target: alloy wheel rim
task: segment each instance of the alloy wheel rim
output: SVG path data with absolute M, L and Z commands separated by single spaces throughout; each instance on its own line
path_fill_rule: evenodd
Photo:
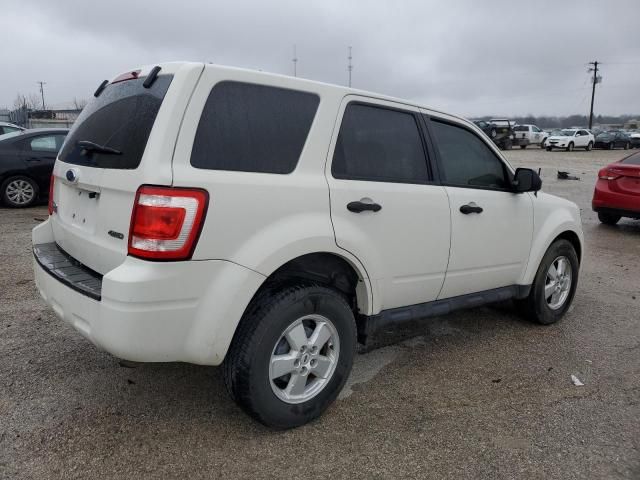
M 568 258 L 564 256 L 559 256 L 550 265 L 546 275 L 544 290 L 544 296 L 548 306 L 553 310 L 558 310 L 565 304 L 570 293 L 572 282 L 572 268 Z
M 29 203 L 33 200 L 35 193 L 33 186 L 26 180 L 19 179 L 11 182 L 7 185 L 6 191 L 6 195 L 10 202 L 16 205 L 25 205 Z
M 340 345 L 338 333 L 332 322 L 326 317 L 316 314 L 310 314 L 297 319 L 288 326 L 280 336 L 271 354 L 269 365 L 269 379 L 272 390 L 277 397 L 284 402 L 294 404 L 306 402 L 316 396 L 324 389 L 331 379 L 336 368 L 339 356 Z

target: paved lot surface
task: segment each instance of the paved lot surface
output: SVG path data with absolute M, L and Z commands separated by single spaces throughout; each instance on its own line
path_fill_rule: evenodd
M 615 228 L 599 225 L 589 205 L 598 168 L 626 154 L 622 151 L 563 152 L 549 153 L 536 149 L 507 152 L 513 165 L 542 167 L 545 190 L 580 203 L 588 250 L 573 308 L 561 323 L 545 328 L 521 321 L 508 305 L 474 310 L 420 322 L 396 332 L 384 332 L 375 339 L 383 347 L 358 357 L 350 384 L 342 397 L 319 421 L 294 431 L 272 432 L 252 422 L 228 399 L 218 369 L 180 364 L 130 365 L 99 351 L 54 317 L 40 301 L 31 277 L 30 229 L 46 216 L 46 206 L 25 210 L 0 210 L 0 478 L 9 478 L 361 478 L 640 478 L 640 221 L 623 221 Z M 561 181 L 554 179 L 558 168 L 579 176 L 582 181 Z M 572 373 L 586 384 L 580 388 L 570 383 Z

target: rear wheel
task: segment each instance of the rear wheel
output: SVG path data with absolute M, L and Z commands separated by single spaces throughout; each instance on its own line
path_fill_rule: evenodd
M 614 225 L 618 223 L 622 216 L 602 212 L 598 212 L 598 219 L 599 219 L 601 223 L 608 225 Z
M 589 142 L 586 148 L 587 151 L 591 151 L 593 147 L 593 142 Z
M 526 149 L 527 145 L 521 145 L 520 148 L 522 149 Z
M 577 286 L 579 263 L 575 249 L 569 241 L 562 239 L 554 242 L 549 248 L 542 259 L 528 297 L 517 302 L 518 307 L 527 318 L 537 323 L 547 325 L 557 322 L 566 312 L 571 304 Z
M 548 139 L 544 138 L 540 144 L 540 148 L 545 148 L 546 140 Z
M 267 426 L 284 429 L 300 426 L 320 416 L 336 398 L 346 382 L 352 367 L 356 343 L 356 328 L 353 313 L 343 296 L 336 291 L 319 285 L 308 284 L 287 287 L 263 292 L 249 307 L 239 326 L 225 361 L 224 370 L 225 383 L 232 397 L 248 414 Z
M 628 150 L 630 146 L 629 142 L 627 142 L 626 144 L 625 142 L 624 149 L 624 150 Z
M 566 151 L 570 151 L 569 152 L 573 151 L 574 147 L 574 143 L 572 142 L 570 142 L 566 148 Z
M 608 145 L 608 149 L 610 150 L 614 149 L 615 145 L 614 146 L 614 142 L 610 142 Z
M 31 206 L 37 200 L 39 192 L 37 184 L 31 179 L 25 176 L 14 176 L 16 177 L 11 177 L 4 181 L 0 187 L 0 196 L 4 204 L 10 207 L 19 208 Z

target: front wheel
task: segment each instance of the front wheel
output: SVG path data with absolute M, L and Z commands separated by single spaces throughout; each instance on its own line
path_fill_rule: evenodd
M 593 147 L 593 142 L 589 142 L 586 148 L 587 151 L 591 151 Z
M 612 142 L 611 141 L 608 145 L 608 149 L 611 150 L 615 149 L 614 148 L 614 143 Z
M 625 142 L 624 149 L 624 150 L 628 150 L 630 147 L 630 145 L 628 141 L 626 144 Z
M 300 426 L 320 416 L 336 398 L 343 387 L 351 371 L 356 347 L 356 327 L 353 313 L 344 297 L 337 291 L 318 285 L 306 284 L 266 290 L 249 306 L 239 325 L 226 358 L 224 368 L 225 383 L 232 397 L 248 414 L 267 426 L 282 429 Z
M 579 261 L 574 247 L 569 241 L 562 239 L 556 241 L 549 247 L 540 264 L 528 297 L 517 301 L 518 307 L 527 318 L 537 323 L 547 325 L 555 323 L 565 314 L 572 302 L 578 281 Z
M 570 142 L 566 148 L 566 151 L 570 151 L 569 152 L 573 151 L 574 147 L 574 143 L 572 142 Z
M 527 145 L 521 145 L 520 148 L 522 149 L 526 149 L 527 147 Z

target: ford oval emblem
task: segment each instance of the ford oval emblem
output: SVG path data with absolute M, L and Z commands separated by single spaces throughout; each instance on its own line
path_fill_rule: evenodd
M 78 171 L 75 169 L 68 169 L 65 175 L 66 176 L 66 180 L 70 183 L 77 183 L 78 179 Z

